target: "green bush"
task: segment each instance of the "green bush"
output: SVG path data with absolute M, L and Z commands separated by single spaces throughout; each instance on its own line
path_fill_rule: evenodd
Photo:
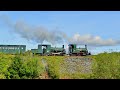
M 28 60 L 24 60 L 23 57 L 17 56 L 16 55 L 13 59 L 13 61 L 11 65 L 8 69 L 8 73 L 7 71 L 6 76 L 9 80 L 9 78 L 12 79 L 28 79 L 26 78 L 31 79 L 33 79 L 37 77 L 39 77 L 40 72 L 40 68 L 42 72 L 42 70 L 39 65 L 38 62 L 39 64 L 38 59 L 29 58 L 31 59 L 29 61 L 27 57 L 26 59 Z
M 19 56 L 15 56 L 13 59 L 13 61 L 11 65 L 8 69 L 8 73 L 6 73 L 6 77 L 8 78 L 15 79 L 21 78 L 19 77 L 20 71 L 21 66 L 22 68 L 22 61 L 20 57 Z
M 7 70 L 9 67 L 12 61 L 13 56 L 12 55 L 8 55 L 6 54 L 0 53 L 0 79 L 2 79 L 6 78 L 5 75 L 7 72 L 8 74 L 8 70 Z
M 0 74 L 0 79 L 6 79 L 6 78 L 4 74 Z
M 93 69 L 93 74 L 92 78 L 96 78 L 100 79 L 98 78 L 103 79 L 119 79 L 120 77 L 120 53 L 114 52 L 112 53 L 103 53 L 99 54 L 96 56 L 94 56 Z

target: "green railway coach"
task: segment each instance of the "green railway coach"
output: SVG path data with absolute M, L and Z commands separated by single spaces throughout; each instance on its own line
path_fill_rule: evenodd
M 26 51 L 26 45 L 0 45 L 0 52 L 8 54 L 15 54 L 20 53 L 18 54 L 23 53 Z

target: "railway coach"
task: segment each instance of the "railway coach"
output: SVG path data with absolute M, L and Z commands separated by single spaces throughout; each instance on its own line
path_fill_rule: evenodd
M 20 53 L 18 54 L 23 53 L 26 51 L 26 45 L 0 45 L 0 52 L 8 54 L 15 54 Z

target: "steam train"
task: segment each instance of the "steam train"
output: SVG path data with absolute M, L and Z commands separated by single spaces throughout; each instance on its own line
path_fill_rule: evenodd
M 61 47 L 51 47 L 51 45 L 38 45 L 38 49 L 31 49 L 31 52 L 34 54 L 38 54 L 44 56 L 44 55 L 49 56 L 55 56 L 53 55 L 58 56 L 62 56 L 66 55 L 66 51 L 64 47 L 64 45 Z M 85 48 L 79 48 L 75 47 L 78 45 L 74 44 L 69 44 L 68 47 L 68 55 L 73 56 L 83 56 L 90 55 L 92 54 L 88 52 L 87 45 L 85 45 Z
M 42 45 L 38 45 L 38 48 L 36 49 L 32 49 L 30 50 L 33 55 L 37 54 L 43 56 L 62 56 L 67 55 L 66 52 L 65 47 L 64 49 L 64 45 L 61 47 L 51 47 L 51 45 L 43 44 Z M 12 54 L 21 53 L 25 53 L 26 51 L 26 45 L 0 45 L 0 52 L 5 53 Z M 90 55 L 92 54 L 88 52 L 87 46 L 86 44 L 84 48 L 80 48 L 80 46 L 78 49 L 76 44 L 69 44 L 68 47 L 68 55 L 71 56 L 83 56 Z

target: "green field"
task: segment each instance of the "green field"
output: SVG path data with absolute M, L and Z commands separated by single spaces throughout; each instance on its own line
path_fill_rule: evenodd
M 114 52 L 112 53 L 102 53 L 97 55 L 84 57 L 77 57 L 59 56 L 36 56 L 38 55 L 32 56 L 32 55 L 28 53 L 24 54 L 13 55 L 5 54 L 0 53 L 0 79 L 120 79 L 120 53 Z

